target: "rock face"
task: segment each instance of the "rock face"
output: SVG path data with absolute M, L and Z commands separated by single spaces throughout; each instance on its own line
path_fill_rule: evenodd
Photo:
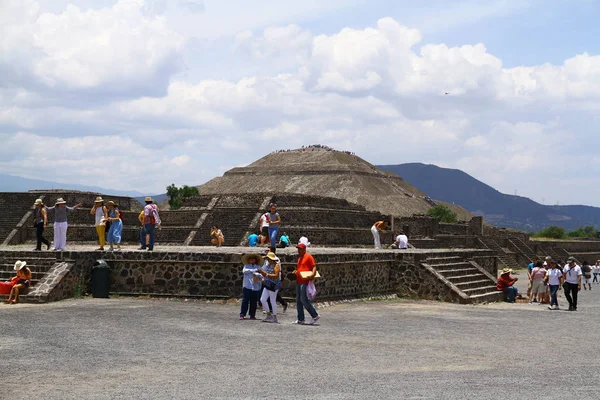
M 339 198 L 364 206 L 367 210 L 380 212 L 387 215 L 408 216 L 426 212 L 435 202 L 428 198 L 426 194 L 411 185 L 395 174 L 383 171 L 354 154 L 318 147 L 309 147 L 300 149 L 272 153 L 245 167 L 232 168 L 221 177 L 216 178 L 197 188 L 202 195 L 264 192 L 308 194 L 318 196 Z M 472 216 L 469 212 L 457 206 L 449 205 L 458 215 L 460 219 L 467 220 Z

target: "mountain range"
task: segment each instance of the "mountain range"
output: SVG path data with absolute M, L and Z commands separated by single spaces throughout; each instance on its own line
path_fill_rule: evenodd
M 573 230 L 583 226 L 592 225 L 600 229 L 600 208 L 590 206 L 574 205 L 556 206 L 542 205 L 528 198 L 514 195 L 504 194 L 460 170 L 444 168 L 420 163 L 407 163 L 396 165 L 378 165 L 381 170 L 395 173 L 414 186 L 434 199 L 456 204 L 461 206 L 474 214 L 484 216 L 485 221 L 495 226 L 518 229 L 526 231 L 536 231 L 552 225 L 560 226 L 568 230 Z

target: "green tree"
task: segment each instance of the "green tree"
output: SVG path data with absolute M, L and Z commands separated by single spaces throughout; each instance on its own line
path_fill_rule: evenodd
M 455 213 L 446 206 L 442 205 L 438 205 L 430 208 L 427 212 L 428 215 L 443 223 L 455 223 L 458 221 L 457 214 Z
M 583 227 L 579 227 L 578 229 L 571 231 L 567 233 L 567 236 L 573 238 L 595 238 L 597 237 L 599 233 L 597 229 L 593 226 L 587 226 Z
M 536 232 L 535 237 L 539 237 L 557 239 L 562 239 L 566 238 L 565 229 L 557 226 L 550 226 L 550 227 L 540 230 L 537 234 Z
M 176 210 L 180 208 L 184 200 L 187 198 L 199 195 L 199 191 L 196 187 L 190 186 L 185 185 L 180 188 L 172 184 L 166 188 L 169 199 L 168 202 L 171 210 Z

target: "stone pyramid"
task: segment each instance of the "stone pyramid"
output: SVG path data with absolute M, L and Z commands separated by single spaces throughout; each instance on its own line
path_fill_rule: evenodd
M 310 146 L 301 149 L 273 152 L 245 167 L 234 168 L 198 187 L 201 195 L 253 193 L 296 193 L 344 199 L 363 206 L 368 210 L 390 215 L 405 216 L 427 212 L 433 202 L 425 194 L 395 174 L 383 171 L 352 153 L 334 150 L 323 146 Z M 457 213 L 460 219 L 470 219 L 472 214 L 458 206 L 448 205 Z

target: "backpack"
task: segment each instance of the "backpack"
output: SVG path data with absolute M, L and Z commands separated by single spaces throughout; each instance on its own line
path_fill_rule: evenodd
M 124 221 L 124 213 L 119 209 L 118 208 L 119 217 L 122 222 Z

